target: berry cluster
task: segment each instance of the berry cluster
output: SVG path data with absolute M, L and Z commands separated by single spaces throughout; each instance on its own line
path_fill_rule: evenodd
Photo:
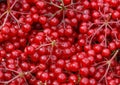
M 0 2 L 0 85 L 120 85 L 120 26 L 120 0 L 8 0 L 4 1 L 4 0 Z

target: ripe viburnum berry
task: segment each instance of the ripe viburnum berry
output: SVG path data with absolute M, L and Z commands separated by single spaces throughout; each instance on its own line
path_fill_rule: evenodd
M 119 85 L 120 83 L 120 50 L 120 0 L 2 0 L 0 3 L 0 85 L 33 85 Z

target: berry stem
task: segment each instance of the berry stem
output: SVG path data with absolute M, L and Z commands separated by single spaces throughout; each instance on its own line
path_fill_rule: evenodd
M 49 19 L 50 20 L 55 16 L 63 10 L 61 9 L 59 10 L 52 15 Z
M 109 61 L 108 61 L 104 64 L 108 64 L 107 68 L 104 74 L 100 80 L 99 81 L 99 82 L 103 80 L 104 77 L 105 79 L 107 75 L 111 65 L 111 63 L 113 60 L 113 58 L 114 60 L 117 55 L 119 51 L 120 50 L 117 50 Z
M 105 47 L 107 47 L 107 36 L 106 31 L 105 33 L 105 40 L 104 38 L 105 43 Z M 107 30 L 107 25 L 105 25 L 105 31 Z
M 36 50 L 37 50 L 42 47 L 50 46 L 52 44 L 50 43 L 48 44 L 43 44 L 37 47 Z
M 49 4 L 61 9 L 61 6 L 59 6 L 56 4 L 55 4 L 51 1 L 47 3 Z
M 93 39 L 96 34 L 101 30 L 104 25 L 103 23 L 95 32 L 95 33 L 87 37 L 91 39 L 89 41 L 89 45 L 91 45 Z M 92 38 L 90 38 L 90 37 L 91 37 Z
M 3 13 L 2 14 L 0 17 L 0 19 L 6 14 L 7 14 L 8 11 L 6 11 Z
M 10 12 L 10 14 L 13 18 L 13 20 L 14 18 L 19 27 L 20 29 L 20 24 L 17 18 Z
M 6 15 L 5 19 L 4 17 L 4 22 L 3 23 L 0 27 L 0 31 L 2 27 L 6 24 L 9 14 L 9 11 Z
M 18 0 L 15 0 L 11 7 L 10 6 L 10 10 L 14 7 Z
M 20 14 L 31 14 L 29 13 L 21 12 L 13 10 L 11 12 L 17 13 Z
M 60 0 L 62 4 L 63 8 L 65 6 L 63 0 Z
M 17 76 L 16 76 L 10 80 L 8 81 L 1 81 L 0 83 L 3 84 L 8 84 L 14 80 L 20 77 L 18 74 Z

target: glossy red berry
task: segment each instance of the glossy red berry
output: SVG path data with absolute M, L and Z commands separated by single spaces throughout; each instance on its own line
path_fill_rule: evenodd
M 66 80 L 66 75 L 63 73 L 62 73 L 58 75 L 57 80 L 57 81 L 61 83 L 61 82 L 65 82 Z

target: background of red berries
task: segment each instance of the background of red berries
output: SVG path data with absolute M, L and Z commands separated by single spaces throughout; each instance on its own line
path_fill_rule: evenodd
M 120 85 L 120 25 L 120 0 L 2 0 L 0 3 L 0 85 Z

